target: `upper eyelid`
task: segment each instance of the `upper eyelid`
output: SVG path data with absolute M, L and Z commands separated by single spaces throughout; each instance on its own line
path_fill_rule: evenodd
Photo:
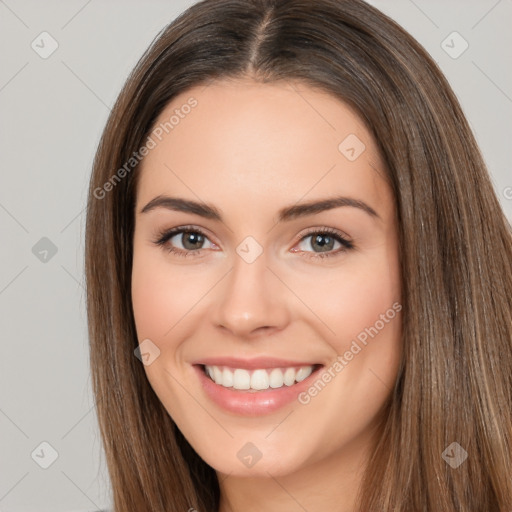
M 205 228 L 201 228 L 192 226 L 178 226 L 170 229 L 164 229 L 156 233 L 156 236 L 158 240 L 164 239 L 168 241 L 171 237 L 172 238 L 177 235 L 182 234 L 185 232 L 196 232 L 204 236 L 209 239 L 213 243 L 214 243 L 210 236 Z
M 215 241 L 211 240 L 210 236 L 205 228 L 191 225 L 185 225 L 161 231 L 158 235 L 157 243 L 161 241 L 165 243 L 175 236 L 182 234 L 185 232 L 197 232 L 206 237 L 212 244 L 219 245 Z M 297 244 L 304 240 L 304 239 L 317 233 L 325 233 L 333 235 L 348 243 L 352 243 L 352 238 L 339 229 L 324 226 L 322 227 L 318 227 L 308 228 L 305 233 L 301 234 L 294 243 Z M 194 251 L 189 252 L 198 252 L 205 249 L 198 249 Z

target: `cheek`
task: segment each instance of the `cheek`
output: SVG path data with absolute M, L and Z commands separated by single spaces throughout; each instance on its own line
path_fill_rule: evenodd
M 185 273 L 171 269 L 163 256 L 154 250 L 135 246 L 132 270 L 132 303 L 137 335 L 139 343 L 148 338 L 159 348 L 159 354 L 153 363 L 144 367 L 148 379 L 153 389 L 169 411 L 176 412 L 176 397 L 180 397 L 180 387 L 170 375 L 175 373 L 179 365 L 180 339 L 188 334 L 183 329 L 188 329 L 186 321 L 181 322 L 190 310 L 192 305 L 203 292 L 194 288 L 198 283 L 193 284 Z
M 347 350 L 351 340 L 359 336 L 364 339 L 364 333 L 378 322 L 377 327 L 380 331 L 382 327 L 381 314 L 391 318 L 398 316 L 393 308 L 393 303 L 399 303 L 401 299 L 400 294 L 398 260 L 392 254 L 388 259 L 382 249 L 365 258 L 355 257 L 347 261 L 346 265 L 341 265 L 336 269 L 324 269 L 314 277 L 295 277 L 296 289 L 324 326 L 325 337 L 338 354 Z
M 136 327 L 139 339 L 147 338 L 161 339 L 185 315 L 192 305 L 201 295 L 201 290 L 196 289 L 199 283 L 191 281 L 184 272 L 172 270 L 165 263 L 165 259 L 151 251 L 135 251 L 132 272 L 132 301 Z
M 320 458 L 371 429 L 395 382 L 401 357 L 401 310 L 398 265 L 391 266 L 385 261 L 376 259 L 373 265 L 365 263 L 347 270 L 348 266 L 336 276 L 331 276 L 327 283 L 320 280 L 308 296 L 311 309 L 320 317 L 324 326 L 328 326 L 324 339 L 333 349 L 332 363 L 327 368 L 330 374 L 323 381 L 320 377 L 298 398 L 308 416 L 312 429 L 318 429 L 319 437 L 327 441 L 316 449 L 316 457 Z
M 132 299 L 135 321 L 139 338 L 144 337 L 158 337 L 171 327 L 173 322 L 172 314 L 174 314 L 177 300 L 176 294 L 177 283 L 171 284 L 168 276 L 154 268 L 134 266 L 132 277 Z
M 335 272 L 329 272 L 329 279 L 321 279 L 319 274 L 313 287 L 311 281 L 301 283 L 305 300 L 321 321 L 323 338 L 332 348 L 332 358 L 331 371 L 334 376 L 327 386 L 329 399 L 343 405 L 339 408 L 363 423 L 374 415 L 387 397 L 396 377 L 401 356 L 401 301 L 398 257 L 393 253 L 386 257 L 386 248 L 382 248 L 366 258 L 353 258 Z M 324 386 L 320 384 L 310 394 L 315 397 Z

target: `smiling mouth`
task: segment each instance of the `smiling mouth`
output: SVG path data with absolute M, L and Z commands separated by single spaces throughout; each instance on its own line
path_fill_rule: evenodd
M 220 386 L 234 390 L 250 392 L 257 392 L 272 389 L 278 389 L 293 386 L 309 377 L 311 374 L 323 366 L 319 364 L 296 367 L 270 368 L 266 369 L 264 368 L 251 370 L 242 368 L 232 368 L 227 366 L 205 365 L 201 365 L 203 371 L 207 377 Z

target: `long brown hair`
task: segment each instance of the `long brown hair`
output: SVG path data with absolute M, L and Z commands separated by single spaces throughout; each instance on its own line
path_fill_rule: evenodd
M 360 511 L 506 512 L 512 511 L 512 230 L 502 211 L 480 153 L 458 101 L 441 72 L 423 48 L 398 25 L 376 9 L 359 0 L 205 0 L 190 7 L 159 34 L 131 74 L 117 100 L 103 134 L 94 163 L 89 192 L 86 233 L 86 273 L 91 369 L 99 423 L 112 485 L 114 512 L 216 511 L 219 503 L 219 488 L 215 472 L 190 447 L 151 388 L 141 363 L 134 355 L 137 342 L 131 303 L 131 271 L 138 150 L 144 145 L 159 113 L 178 93 L 219 78 L 250 77 L 261 82 L 297 81 L 326 91 L 355 108 L 372 133 L 382 153 L 397 209 L 403 309 L 403 358 L 382 429 L 360 489 Z M 469 454 L 457 468 L 445 461 L 454 454 L 452 443 L 457 443 Z

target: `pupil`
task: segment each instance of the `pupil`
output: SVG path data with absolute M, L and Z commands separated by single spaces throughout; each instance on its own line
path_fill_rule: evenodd
M 324 252 L 332 249 L 333 248 L 334 238 L 333 238 L 329 236 L 321 235 L 317 235 L 314 239 L 314 243 L 318 244 L 320 246 L 321 252 Z
M 183 234 L 182 241 L 183 246 L 187 249 L 191 249 L 193 250 L 198 248 L 197 245 L 200 245 L 203 241 L 204 237 L 201 234 L 192 232 L 187 232 Z

